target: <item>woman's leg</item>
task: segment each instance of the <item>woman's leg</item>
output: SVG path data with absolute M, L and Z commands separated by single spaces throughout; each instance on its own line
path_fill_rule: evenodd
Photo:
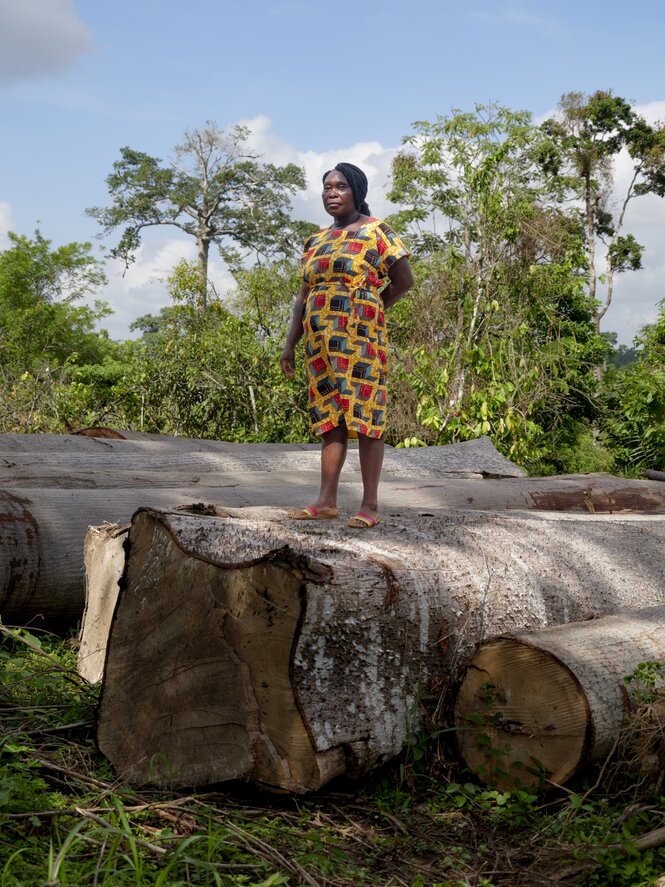
M 382 468 L 384 452 L 384 438 L 372 438 L 359 434 L 359 452 L 361 472 L 363 487 L 363 496 L 360 511 L 374 519 L 378 519 L 379 510 L 378 505 L 378 489 Z
M 347 453 L 348 435 L 346 425 L 343 423 L 322 435 L 321 470 L 321 482 L 319 495 L 313 506 L 320 511 L 329 511 L 337 509 L 337 494 L 340 475 Z

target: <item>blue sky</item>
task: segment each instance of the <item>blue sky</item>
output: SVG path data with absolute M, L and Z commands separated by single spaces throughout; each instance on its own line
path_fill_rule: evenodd
M 378 215 L 390 210 L 384 196 L 391 158 L 413 122 L 493 100 L 541 117 L 551 111 L 564 91 L 608 88 L 639 105 L 650 119 L 665 119 L 665 7 L 655 2 L 508 2 L 485 0 L 456 3 L 441 0 L 387 0 L 350 4 L 292 0 L 112 0 L 0 0 L 0 107 L 3 135 L 0 145 L 0 248 L 7 229 L 29 234 L 38 226 L 54 243 L 94 239 L 98 229 L 83 210 L 107 202 L 105 179 L 124 144 L 166 158 L 185 132 L 209 119 L 223 127 L 244 120 L 254 132 L 253 142 L 270 162 L 298 162 L 306 168 L 311 190 L 296 202 L 296 214 L 322 224 L 328 221 L 318 202 L 318 173 L 341 159 L 360 163 L 370 174 L 370 206 Z M 643 271 L 621 277 L 606 325 L 628 343 L 641 325 L 654 319 L 658 300 L 665 296 L 664 201 L 647 200 L 630 208 L 627 225 L 647 247 Z M 105 324 L 114 337 L 126 337 L 131 320 L 166 303 L 163 279 L 181 256 L 192 256 L 192 246 L 171 229 L 160 229 L 149 236 L 131 272 L 122 279 L 118 268 L 109 264 L 110 284 L 100 293 L 116 310 Z M 216 259 L 212 271 L 221 290 L 231 283 L 223 265 Z

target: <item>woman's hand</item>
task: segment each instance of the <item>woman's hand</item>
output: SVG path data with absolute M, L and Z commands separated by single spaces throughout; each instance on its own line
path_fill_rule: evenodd
M 287 344 L 284 348 L 280 357 L 280 364 L 283 374 L 290 379 L 295 377 L 295 350 L 293 346 Z

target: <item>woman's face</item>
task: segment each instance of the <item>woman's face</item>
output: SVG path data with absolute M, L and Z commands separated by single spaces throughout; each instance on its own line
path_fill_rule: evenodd
M 342 218 L 356 211 L 355 200 L 352 190 L 346 178 L 338 170 L 333 170 L 325 177 L 322 196 L 325 209 L 332 216 L 338 218 Z

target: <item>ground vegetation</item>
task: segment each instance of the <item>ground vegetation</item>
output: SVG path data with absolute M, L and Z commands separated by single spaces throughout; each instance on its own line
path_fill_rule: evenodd
M 93 885 L 211 885 L 227 887 L 358 887 L 550 887 L 555 884 L 595 887 L 650 887 L 665 870 L 663 774 L 646 766 L 663 747 L 663 737 L 644 713 L 658 701 L 655 663 L 647 663 L 628 679 L 641 681 L 643 706 L 626 728 L 610 759 L 566 789 L 544 783 L 540 788 L 501 790 L 478 783 L 454 762 L 452 734 L 442 721 L 433 722 L 401 756 L 369 780 L 337 783 L 317 795 L 304 798 L 260 794 L 240 784 L 218 785 L 194 792 L 139 789 L 121 782 L 95 748 L 94 727 L 97 690 L 75 674 L 75 641 L 0 625 L 0 882 L 6 887 L 49 887 Z

